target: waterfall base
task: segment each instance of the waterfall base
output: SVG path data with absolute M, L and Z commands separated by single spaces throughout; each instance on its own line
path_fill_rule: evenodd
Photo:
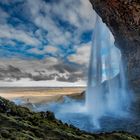
M 66 97 L 64 98 L 64 102 L 55 102 L 47 104 L 44 103 L 40 104 L 34 105 L 34 110 L 35 112 L 46 111 L 48 110 L 54 112 L 57 119 L 58 119 L 69 124 L 71 124 L 79 128 L 88 132 L 92 132 L 97 133 L 104 132 L 121 131 L 125 131 L 129 132 L 140 135 L 140 125 L 139 127 L 140 121 L 139 116 L 134 115 L 130 115 L 130 114 L 134 114 L 136 113 L 131 111 L 129 114 L 116 113 L 118 114 L 110 114 L 112 113 L 105 114 L 96 122 L 93 123 L 93 116 L 89 115 L 87 112 L 85 105 L 85 101 L 83 100 L 77 100 Z M 100 125 L 100 127 L 97 126 Z

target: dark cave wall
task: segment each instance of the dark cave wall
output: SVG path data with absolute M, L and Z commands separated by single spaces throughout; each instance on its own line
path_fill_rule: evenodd
M 115 37 L 116 45 L 121 50 L 126 68 L 127 70 L 127 74 L 129 82 L 129 83 L 136 92 L 140 92 L 140 0 L 89 0 L 92 4 L 94 9 L 110 29 L 114 36 Z

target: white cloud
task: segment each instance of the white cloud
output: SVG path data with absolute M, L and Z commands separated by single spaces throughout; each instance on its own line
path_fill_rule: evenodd
M 38 55 L 42 55 L 46 53 L 44 51 L 39 49 L 35 47 L 28 50 L 29 53 L 33 53 Z
M 4 58 L 0 60 L 0 75 L 2 75 L 0 82 L 7 83 L 7 85 L 12 85 L 17 82 L 17 86 L 20 86 L 20 83 L 23 83 L 25 78 L 28 78 L 28 82 L 29 80 L 31 84 L 38 83 L 34 81 L 41 81 L 45 80 L 46 82 L 54 85 L 51 80 L 58 81 L 62 84 L 63 82 L 68 83 L 73 83 L 73 82 L 77 83 L 80 81 L 85 81 L 86 77 L 83 67 L 78 67 L 70 65 L 63 63 L 61 59 L 59 59 L 52 57 L 47 57 L 46 59 L 42 60 L 25 60 L 14 58 L 10 59 L 6 59 Z
M 53 46 L 49 45 L 48 46 L 44 46 L 45 50 L 45 52 L 50 53 L 56 53 L 58 50 L 59 49 Z
M 66 1 L 62 0 L 58 3 L 56 3 L 53 5 L 55 10 L 54 9 L 54 13 L 61 17 L 64 20 L 69 22 L 73 25 L 74 25 L 80 29 L 81 30 L 93 29 L 94 25 L 94 18 L 95 20 L 94 15 L 95 14 L 89 1 L 81 0 L 76 0 L 78 1 L 72 0 L 68 0 Z
M 76 54 L 73 54 L 68 57 L 68 60 L 71 62 L 78 63 L 76 64 L 86 65 L 87 66 L 89 62 L 90 52 L 91 46 L 91 42 L 87 44 L 83 44 L 82 46 L 78 47 L 77 46 Z
M 55 69 L 51 69 L 52 65 L 53 67 L 54 65 L 59 63 L 59 62 L 56 58 L 50 57 L 51 58 L 47 58 L 44 60 L 33 60 L 35 59 L 26 60 L 15 58 L 8 59 L 4 58 L 3 59 L 1 58 L 0 62 L 0 66 L 1 68 L 5 68 L 10 65 L 12 65 L 14 67 L 18 68 L 23 72 L 30 73 L 34 75 L 36 75 L 36 71 L 46 70 L 44 71 L 48 74 L 55 72 L 57 71 Z
M 0 39 L 0 44 L 1 46 L 6 45 L 10 46 L 11 47 L 16 46 L 16 42 L 12 40 L 6 39 L 4 40 L 6 41 L 2 41 L 2 39 Z
M 8 13 L 1 9 L 3 8 L 0 8 L 0 9 L 0 24 L 5 24 L 7 20 L 8 16 L 9 17 Z
M 19 81 L 10 82 L 6 82 L 0 81 L 0 87 L 84 87 L 86 86 L 86 82 L 85 81 L 81 81 L 80 79 L 80 81 L 69 83 L 71 82 L 67 83 L 69 82 L 62 82 L 54 80 L 44 81 L 30 81 L 30 79 L 29 79 L 25 78 L 27 79 L 22 79 Z
M 25 0 L 20 0 L 20 3 L 22 1 L 23 3 L 17 6 L 18 7 L 12 11 L 20 10 L 20 11 L 24 10 L 24 12 L 23 13 L 19 13 L 27 19 L 31 21 L 38 29 L 35 30 L 37 31 L 31 31 L 31 29 L 29 33 L 25 27 L 22 26 L 29 26 L 22 23 L 17 26 L 19 27 L 14 27 L 12 26 L 8 23 L 4 25 L 0 25 L 0 36 L 1 38 L 14 39 L 18 41 L 24 42 L 25 44 L 35 46 L 35 47 L 41 45 L 42 42 L 46 42 L 49 41 L 49 44 L 55 47 L 59 45 L 69 46 L 71 44 L 76 45 L 80 45 L 81 41 L 80 36 L 86 31 L 93 30 L 94 26 L 95 19 L 94 16 L 94 12 L 91 5 L 89 1 L 81 0 L 60 0 L 57 2 L 46 2 L 43 0 L 29 0 L 23 1 Z M 58 19 L 60 19 L 65 22 L 72 25 L 72 26 L 76 27 L 72 32 L 65 27 L 65 25 L 59 25 L 58 23 Z M 2 18 L 5 23 L 7 19 L 8 18 L 12 18 L 14 17 L 10 17 L 10 12 L 9 14 L 4 11 L 0 9 L 1 14 L 0 17 L 2 21 Z M 33 49 L 32 51 L 39 54 L 43 54 L 45 52 L 37 49 Z M 6 0 L 3 4 L 10 4 L 11 2 L 10 0 Z M 11 3 L 15 3 L 19 1 L 19 0 L 15 0 Z
M 22 30 L 16 30 L 18 29 L 11 27 L 13 26 L 4 25 L 0 25 L 0 38 L 5 38 L 3 39 L 7 38 L 5 39 L 12 39 L 10 40 L 14 39 L 18 41 L 24 42 L 26 45 L 31 45 L 36 46 L 40 44 L 40 41 L 32 36 L 31 34 Z
M 43 47 L 45 48 L 40 50 L 39 48 L 35 47 L 28 50 L 29 53 L 32 53 L 40 55 L 45 55 L 47 53 L 55 54 L 58 50 L 58 48 L 50 45 L 47 45 Z
M 45 61 L 44 62 L 49 66 L 53 65 L 51 66 L 53 66 L 60 63 L 59 61 L 60 60 L 54 57 L 47 57 Z
M 38 0 L 30 1 L 32 0 L 27 0 L 27 3 L 25 3 L 25 9 L 28 9 L 25 11 L 28 11 L 28 15 L 34 23 L 35 25 L 44 30 L 48 31 L 48 35 L 47 33 L 46 38 L 49 42 L 49 43 L 55 46 L 60 45 L 67 45 L 71 42 L 74 42 L 75 44 L 79 44 L 80 40 L 80 35 L 85 31 L 89 30 L 93 30 L 94 26 L 95 19 L 94 16 L 94 12 L 91 5 L 89 1 L 81 0 L 76 0 L 78 1 L 72 0 L 61 0 L 58 2 L 50 3 L 46 3 L 46 2 L 42 0 Z M 70 32 L 66 29 L 62 29 L 62 27 L 57 24 L 57 19 L 55 18 L 59 18 L 64 21 L 69 23 L 74 26 L 77 27 L 72 33 Z
M 62 45 L 67 46 L 71 45 L 75 46 L 76 53 L 68 57 L 69 61 L 82 65 L 83 66 L 76 67 L 76 65 L 72 66 L 64 63 L 64 61 L 59 58 L 49 57 L 41 61 L 39 60 L 23 60 L 19 59 L 3 60 L 0 61 L 0 65 L 12 65 L 18 68 L 23 72 L 30 73 L 34 75 L 38 74 L 37 70 L 38 71 L 44 71 L 48 74 L 57 73 L 63 72 L 67 74 L 71 74 L 75 76 L 74 74 L 78 74 L 81 79 L 84 77 L 83 72 L 84 74 L 85 66 L 86 68 L 88 63 L 89 57 L 90 43 L 86 44 L 81 44 L 80 36 L 86 31 L 92 31 L 94 27 L 95 18 L 94 17 L 94 12 L 91 5 L 89 1 L 83 0 L 60 0 L 57 2 L 52 2 L 50 3 L 43 0 L 23 0 L 23 4 L 20 4 L 21 7 L 16 7 L 15 11 L 19 8 L 19 12 L 23 10 L 25 12 L 19 14 L 27 19 L 28 22 L 29 20 L 34 27 L 35 24 L 34 30 L 26 25 L 22 22 L 18 27 L 10 25 L 7 21 L 7 19 L 10 15 L 3 11 L 1 13 L 0 18 L 6 23 L 0 25 L 0 38 L 9 39 L 12 46 L 14 46 L 14 42 L 11 40 L 15 40 L 23 42 L 27 45 L 33 46 L 34 47 L 27 52 L 38 54 L 45 55 L 43 54 L 50 53 L 59 54 L 59 57 L 66 55 L 61 52 L 61 46 L 59 49 L 57 45 Z M 58 18 L 65 22 L 65 23 L 70 25 L 76 28 L 68 29 L 63 25 L 58 25 Z M 10 0 L 6 0 L 5 4 L 11 3 Z M 40 50 L 38 46 L 41 46 L 42 50 Z M 17 2 L 19 0 L 13 0 Z M 49 45 L 43 45 L 49 43 Z M 42 47 L 41 45 L 42 42 Z
M 62 30 L 58 27 L 57 26 L 55 22 L 57 22 L 51 18 L 53 18 L 53 14 L 50 11 L 50 9 L 53 9 L 53 6 L 49 4 L 47 4 L 42 0 L 33 0 L 35 1 L 28 0 L 26 4 L 25 5 L 25 9 L 26 9 L 30 12 L 27 14 L 30 14 L 31 21 L 33 21 L 36 26 L 43 29 L 44 30 L 48 31 L 48 33 L 46 37 L 47 40 L 53 45 L 59 45 L 61 44 L 66 45 L 68 43 L 68 39 L 67 36 L 65 36 Z M 45 14 L 43 15 L 42 13 L 41 15 L 41 11 Z M 33 8 L 30 8 L 31 7 Z

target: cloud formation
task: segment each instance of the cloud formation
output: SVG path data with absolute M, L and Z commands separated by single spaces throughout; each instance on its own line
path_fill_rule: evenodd
M 66 0 L 60 0 L 56 2 L 52 2 L 46 3 L 45 1 L 41 0 L 34 0 L 36 1 L 27 0 L 27 4 L 26 2 L 24 7 L 28 12 L 28 16 L 29 16 L 31 21 L 39 28 L 41 28 L 48 32 L 46 38 L 49 42 L 50 44 L 55 45 L 67 45 L 72 42 L 79 44 L 81 40 L 80 39 L 80 35 L 81 37 L 82 33 L 93 29 L 94 25 L 94 13 L 92 8 L 88 1 L 82 0 L 76 0 L 78 1 L 73 0 L 69 0 L 65 1 Z
M 1 30 L 0 34 L 0 38 L 5 38 L 11 40 L 15 40 L 25 43 L 27 45 L 36 46 L 40 44 L 40 41 L 36 38 L 32 37 L 32 34 L 24 31 L 22 30 L 16 29 L 11 26 L 3 25 L 0 26 L 0 32 Z
M 87 71 L 89 57 L 89 53 L 91 44 L 91 37 L 95 22 L 94 14 L 95 14 L 89 1 L 81 0 L 54 0 L 50 1 L 44 0 L 5 0 L 0 2 L 0 57 L 4 57 L 0 61 L 0 71 L 1 79 L 7 80 L 9 74 L 9 79 L 13 79 L 17 80 L 23 78 L 27 78 L 27 77 L 31 80 L 56 80 L 61 81 L 74 82 L 80 80 L 85 80 L 85 74 Z M 10 68 L 18 70 L 18 76 L 16 76 L 16 71 L 12 72 Z M 5 77 L 3 72 L 5 71 Z
M 44 43 L 47 44 L 54 46 L 62 45 L 67 47 L 67 46 L 75 44 L 80 45 L 81 39 L 82 34 L 86 32 L 91 30 L 92 31 L 94 27 L 94 13 L 91 6 L 89 2 L 84 0 L 66 0 L 68 1 L 62 0 L 52 2 L 48 2 L 44 0 L 35 0 L 33 1 L 29 0 L 23 1 L 24 0 L 19 1 L 15 0 L 12 1 L 8 0 L 4 2 L 0 2 L 2 5 L 0 10 L 1 14 L 0 21 L 7 23 L 4 26 L 0 25 L 1 29 L 0 36 L 2 38 L 7 38 L 12 40 L 14 39 L 29 45 L 35 46 L 42 45 L 42 47 L 44 47 Z M 10 10 L 7 9 L 3 6 L 6 5 Z
M 76 63 L 77 64 L 88 66 L 89 58 L 90 56 L 91 42 L 90 42 L 86 44 L 81 44 L 81 47 L 76 47 L 76 53 L 68 56 L 69 61 L 72 62 Z
M 72 82 L 83 81 L 85 80 L 84 69 L 82 66 L 80 69 L 75 65 L 72 65 L 66 64 L 53 57 L 50 57 L 43 61 L 35 60 L 26 61 L 28 60 L 13 59 L 9 60 L 10 59 L 3 59 L 3 61 L 0 61 L 0 80 L 7 81 L 17 81 L 19 80 L 28 78 L 31 81 L 41 81 L 46 80 L 46 81 L 50 80 L 54 80 L 64 82 Z

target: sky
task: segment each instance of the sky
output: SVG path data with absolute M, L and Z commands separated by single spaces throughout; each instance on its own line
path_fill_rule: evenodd
M 3 86 L 28 86 L 26 85 L 35 86 L 55 86 L 72 85 L 77 86 L 86 84 L 88 67 L 89 58 L 92 38 L 92 33 L 94 29 L 95 21 L 95 14 L 89 1 L 87 0 L 1 0 L 0 3 L 0 85 Z

